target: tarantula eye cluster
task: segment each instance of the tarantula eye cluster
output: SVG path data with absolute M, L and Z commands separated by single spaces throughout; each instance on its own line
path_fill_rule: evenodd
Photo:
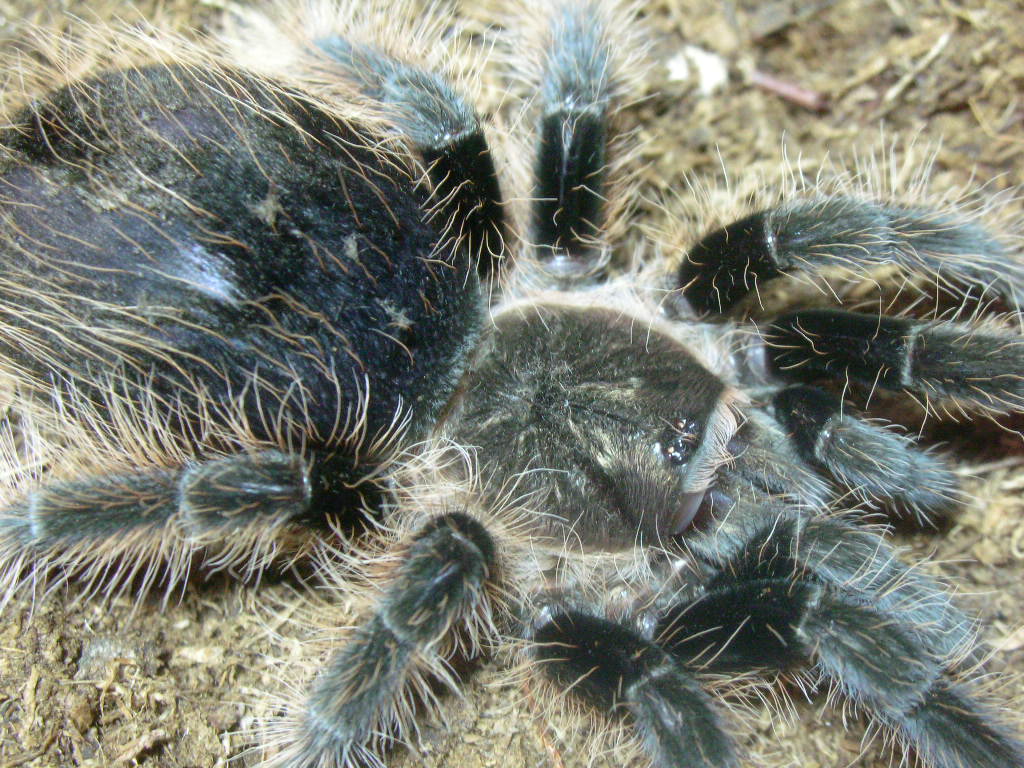
M 948 211 L 840 195 L 791 199 L 694 238 L 687 252 L 626 269 L 613 255 L 616 214 L 607 201 L 625 163 L 615 121 L 635 46 L 633 11 L 611 0 L 567 0 L 545 7 L 530 82 L 537 98 L 515 122 L 534 137 L 528 180 L 508 178 L 494 136 L 434 54 L 457 37 L 458 19 L 437 13 L 402 21 L 388 2 L 280 6 L 242 15 L 218 52 L 175 40 L 168 50 L 140 37 L 135 62 L 67 83 L 16 112 L 0 136 L 0 375 L 18 397 L 8 416 L 6 455 L 15 486 L 0 513 L 0 604 L 77 580 L 92 597 L 173 589 L 195 571 L 233 570 L 249 578 L 283 564 L 323 579 L 365 606 L 359 623 L 267 727 L 261 747 L 270 766 L 380 766 L 395 742 L 412 741 L 423 709 L 442 704 L 437 687 L 458 687 L 450 664 L 504 650 L 559 696 L 634 734 L 621 749 L 658 767 L 729 768 L 740 763 L 726 706 L 708 692 L 720 676 L 809 676 L 848 697 L 931 768 L 1024 768 L 1020 740 L 976 691 L 974 628 L 943 587 L 901 558 L 882 532 L 863 525 L 850 499 L 928 518 L 957 506 L 959 482 L 946 460 L 859 413 L 835 384 L 883 388 L 994 417 L 1024 410 L 1024 349 L 1018 332 L 998 324 L 798 308 L 750 325 L 738 311 L 770 279 L 837 268 L 862 274 L 883 265 L 967 299 L 983 297 L 1019 314 L 1024 268 L 1003 237 Z
M 663 433 L 659 445 L 663 454 L 669 462 L 675 466 L 684 465 L 690 458 L 699 441 L 700 434 L 695 421 L 677 418 L 671 424 Z

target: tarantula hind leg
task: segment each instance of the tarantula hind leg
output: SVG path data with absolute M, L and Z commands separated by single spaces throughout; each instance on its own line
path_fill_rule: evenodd
M 383 105 L 394 122 L 394 128 L 409 140 L 420 154 L 433 187 L 433 207 L 431 215 L 438 227 L 471 254 L 479 257 L 479 268 L 484 275 L 495 272 L 503 255 L 506 234 L 501 191 L 492 155 L 479 118 L 472 105 L 442 76 L 399 60 L 372 45 L 357 43 L 338 35 L 330 35 L 314 40 L 313 45 L 367 96 Z
M 450 512 L 431 519 L 414 534 L 391 582 L 378 603 L 376 612 L 352 634 L 345 646 L 335 653 L 312 686 L 299 722 L 298 737 L 272 763 L 290 768 L 322 766 L 383 765 L 379 755 L 391 738 L 403 739 L 415 725 L 413 714 L 417 695 L 431 702 L 430 679 L 454 685 L 445 660 L 453 650 L 445 641 L 458 644 L 458 631 L 469 633 L 469 649 L 478 648 L 480 631 L 492 631 L 488 590 L 497 577 L 498 561 L 495 542 L 482 523 L 464 512 Z
M 958 296 L 977 299 L 999 297 L 1013 311 L 1021 310 L 1024 299 L 1024 268 L 1011 257 L 1008 247 L 975 221 L 944 212 L 841 196 L 798 199 L 755 213 L 707 234 L 690 249 L 678 273 L 678 286 L 697 312 L 727 312 L 764 282 L 786 273 L 809 272 L 840 266 L 856 273 L 892 263 L 910 274 L 928 277 L 929 282 Z
M 579 611 L 562 607 L 544 606 L 533 622 L 529 634 L 533 644 L 533 655 L 548 680 L 606 714 L 628 713 L 640 734 L 644 747 L 657 768 L 728 768 L 736 764 L 734 749 L 706 693 L 676 659 L 657 645 L 623 625 Z
M 764 670 L 780 672 L 810 662 L 823 679 L 831 683 L 897 733 L 932 768 L 1024 768 L 1024 750 L 1017 738 L 1005 729 L 987 707 L 973 698 L 959 679 L 956 653 L 964 657 L 965 629 L 939 588 L 900 564 L 877 536 L 861 530 L 861 541 L 849 538 L 850 531 L 842 523 L 783 517 L 753 530 L 729 555 L 719 561 L 697 596 L 662 609 L 655 639 L 687 666 L 710 672 Z
M 799 310 L 776 318 L 762 331 L 771 370 L 785 381 L 809 383 L 824 379 L 857 381 L 867 386 L 920 394 L 929 403 L 937 401 L 999 413 L 1024 410 L 1024 339 L 1017 335 L 953 322 L 919 320 L 833 310 Z
M 154 584 L 163 584 L 168 596 L 197 562 L 212 569 L 233 568 L 249 574 L 260 573 L 288 539 L 287 530 L 310 512 L 311 484 L 308 467 L 301 458 L 271 450 L 245 455 L 230 456 L 180 467 L 101 476 L 46 485 L 0 511 L 0 552 L 8 566 L 0 576 L 0 607 L 24 586 L 51 588 L 74 576 L 83 578 L 89 590 L 119 593 L 130 587 L 141 596 Z

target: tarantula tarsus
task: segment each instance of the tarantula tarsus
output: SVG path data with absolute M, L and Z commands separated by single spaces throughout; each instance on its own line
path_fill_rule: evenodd
M 951 214 L 849 197 L 794 199 L 700 238 L 673 273 L 605 275 L 606 190 L 617 84 L 614 40 L 629 13 L 610 2 L 565 2 L 550 9 L 547 52 L 539 58 L 536 156 L 526 225 L 508 215 L 484 130 L 473 108 L 444 78 L 355 33 L 357 14 L 327 13 L 338 27 L 270 36 L 293 55 L 278 79 L 178 41 L 173 58 L 76 81 L 25 108 L 1 137 L 0 209 L 5 277 L 0 285 L 4 377 L 19 398 L 9 415 L 12 459 L 49 470 L 43 483 L 28 479 L 0 518 L 6 596 L 76 576 L 105 591 L 174 586 L 196 565 L 257 574 L 274 561 L 302 559 L 321 540 L 321 568 L 365 578 L 374 552 L 391 564 L 378 600 L 321 672 L 270 751 L 273 764 L 323 766 L 381 762 L 385 743 L 415 730 L 415 710 L 433 701 L 432 681 L 452 682 L 450 659 L 510 647 L 532 672 L 583 707 L 629 724 L 653 765 L 725 768 L 739 761 L 721 709 L 701 684 L 715 673 L 779 674 L 805 668 L 868 711 L 933 768 L 1024 768 L 1020 742 L 972 692 L 973 626 L 935 581 L 901 562 L 887 540 L 840 506 L 847 495 L 928 516 L 955 504 L 957 480 L 941 458 L 859 416 L 820 383 L 845 379 L 997 413 L 1022 409 L 1020 337 L 1001 329 L 832 310 L 801 310 L 772 318 L 756 334 L 718 318 L 769 279 L 791 271 L 892 264 L 967 295 L 990 296 L 1018 310 L 1022 272 L 996 236 Z

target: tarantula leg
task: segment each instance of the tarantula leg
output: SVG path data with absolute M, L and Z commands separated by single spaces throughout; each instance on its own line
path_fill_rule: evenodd
M 899 615 L 918 629 L 922 642 L 934 657 L 950 660 L 964 658 L 974 644 L 974 625 L 953 603 L 948 591 L 927 576 L 903 564 L 895 550 L 873 531 L 835 517 L 799 518 L 783 505 L 773 506 L 762 498 L 751 499 L 742 495 L 735 478 L 725 471 L 717 493 L 730 497 L 735 505 L 750 505 L 752 514 L 736 514 L 739 520 L 770 520 L 767 524 L 752 531 L 738 524 L 733 526 L 730 515 L 707 542 L 698 537 L 687 540 L 689 547 L 712 564 L 716 571 L 728 572 L 732 562 L 759 564 L 757 557 L 782 563 L 780 573 L 790 575 L 783 564 L 793 564 L 793 569 L 828 586 L 866 596 L 876 608 L 890 615 Z
M 810 464 L 822 468 L 859 498 L 870 503 L 884 503 L 898 511 L 907 511 L 926 522 L 932 515 L 944 513 L 960 501 L 957 479 L 947 464 L 940 458 L 916 448 L 913 439 L 862 419 L 848 411 L 841 398 L 816 387 L 806 386 L 789 386 L 776 391 L 771 400 L 773 415 L 787 430 L 801 457 Z
M 764 669 L 784 670 L 813 657 L 820 672 L 840 685 L 846 694 L 875 713 L 916 749 L 930 768 L 1020 768 L 1024 763 L 1020 742 L 994 721 L 993 716 L 945 674 L 940 662 L 922 655 L 914 632 L 892 617 L 829 594 L 825 587 L 811 583 L 796 583 L 788 579 L 758 579 L 739 586 L 733 585 L 664 616 L 661 643 L 686 662 L 707 671 Z
M 880 592 L 871 571 L 879 564 L 877 554 L 857 578 L 839 584 L 825 561 L 836 557 L 845 564 L 839 570 L 851 570 L 850 554 L 834 551 L 823 557 L 809 521 L 803 529 L 793 519 L 756 531 L 733 556 L 724 561 L 694 600 L 671 606 L 661 613 L 656 636 L 661 645 L 689 665 L 710 671 L 764 669 L 779 671 L 812 661 L 820 673 L 902 735 L 931 768 L 1019 768 L 1024 765 L 1024 754 L 1020 742 L 963 691 L 948 669 L 954 658 L 934 642 L 939 615 L 928 618 L 947 598 L 931 599 L 932 609 L 920 604 L 910 611 L 880 596 L 900 591 L 899 585 Z M 892 560 L 882 564 L 883 573 L 893 571 Z
M 299 738 L 289 759 L 302 766 L 346 766 L 364 760 L 379 765 L 377 748 L 391 736 L 401 736 L 402 727 L 413 727 L 411 688 L 429 696 L 423 684 L 423 674 L 449 678 L 438 645 L 449 638 L 458 623 L 487 622 L 485 588 L 496 575 L 497 555 L 494 541 L 482 524 L 462 512 L 445 514 L 431 520 L 415 534 L 393 581 L 381 599 L 375 615 L 355 631 L 348 643 L 335 654 L 317 680 L 307 700 Z
M 815 518 L 801 522 L 794 519 L 777 527 L 780 536 L 790 542 L 789 559 L 825 583 L 860 594 L 869 595 L 875 607 L 887 614 L 900 616 L 917 627 L 923 642 L 936 657 L 948 660 L 964 659 L 970 653 L 975 637 L 975 624 L 956 607 L 946 589 L 921 572 L 908 568 L 900 559 L 897 552 L 886 544 L 876 533 L 838 518 Z M 761 538 L 767 539 L 770 535 L 766 530 Z
M 542 254 L 549 251 L 547 268 L 566 278 L 585 277 L 603 266 L 594 246 L 603 226 L 604 189 L 607 161 L 607 120 L 612 97 L 611 62 L 603 27 L 590 3 L 563 3 L 553 13 L 540 87 L 541 113 L 539 131 L 540 138 L 534 173 L 536 187 L 532 218 L 532 239 Z
M 833 310 L 802 310 L 778 317 L 762 332 L 773 371 L 783 379 L 796 382 L 811 382 L 822 379 L 851 379 L 872 387 L 917 392 L 929 400 L 948 401 L 997 413 L 1024 410 L 1024 340 L 1017 336 L 950 322 L 934 322 Z
M 234 456 L 175 469 L 141 471 L 133 474 L 105 475 L 74 482 L 53 483 L 35 491 L 0 513 L 0 552 L 10 565 L 0 581 L 11 580 L 0 600 L 0 606 L 26 582 L 39 583 L 62 583 L 73 575 L 82 575 L 93 589 L 123 590 L 132 584 L 141 595 L 155 582 L 166 581 L 168 594 L 188 573 L 193 555 L 200 554 L 205 565 L 215 569 L 242 564 L 244 572 L 259 572 L 276 552 L 289 525 L 301 521 L 310 509 L 311 487 L 308 469 L 300 457 L 268 451 L 246 456 Z
M 923 652 L 937 659 L 952 659 L 963 654 L 973 639 L 969 622 L 952 606 L 946 591 L 926 578 L 906 568 L 877 535 L 836 520 L 796 518 L 780 513 L 768 524 L 749 533 L 739 532 L 735 541 L 726 542 L 722 536 L 704 552 L 714 569 L 696 600 L 664 610 L 657 635 L 665 646 L 682 654 L 684 648 L 714 649 L 705 660 L 716 669 L 735 669 L 756 666 L 783 668 L 804 658 L 794 639 L 806 611 L 821 602 L 823 594 L 857 594 L 867 598 L 860 601 L 887 615 L 899 615 L 917 632 Z M 725 543 L 726 555 L 719 557 L 710 554 Z M 693 541 L 694 551 L 703 552 L 700 541 Z M 718 628 L 707 629 L 708 622 Z
M 404 63 L 371 46 L 352 42 L 339 36 L 328 36 L 315 41 L 319 49 L 341 67 L 345 76 L 355 81 L 363 93 L 386 108 L 397 129 L 413 144 L 422 157 L 434 188 L 435 207 L 431 215 L 440 228 L 478 257 L 481 273 L 490 274 L 496 270 L 504 251 L 505 225 L 501 191 L 492 155 L 478 116 L 471 104 L 440 75 Z
M 806 508 L 825 509 L 833 496 L 833 490 L 819 472 L 808 466 L 780 424 L 767 413 L 756 409 L 751 409 L 745 415 L 746 419 L 729 444 L 728 466 L 717 466 L 717 476 L 727 476 L 757 491 L 759 496 L 783 499 Z M 724 482 L 720 479 L 711 484 L 712 496 L 724 489 Z
M 857 272 L 892 263 L 911 273 L 926 275 L 931 282 L 959 294 L 997 295 L 1016 311 L 1024 298 L 1024 268 L 1010 258 L 1006 247 L 977 223 L 940 212 L 842 197 L 795 200 L 773 209 L 762 210 L 708 234 L 691 248 L 678 273 L 678 284 L 693 307 L 699 312 L 726 312 L 765 281 L 787 273 L 841 267 Z
M 708 697 L 693 678 L 663 649 L 621 625 L 574 610 L 556 609 L 547 607 L 533 625 L 534 656 L 549 679 L 601 711 L 610 714 L 622 709 L 630 714 L 655 765 L 659 768 L 724 768 L 735 765 L 734 749 Z

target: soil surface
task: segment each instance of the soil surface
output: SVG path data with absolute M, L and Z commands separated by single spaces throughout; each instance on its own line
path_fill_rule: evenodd
M 698 233 L 701 219 L 687 203 L 693 178 L 720 190 L 728 173 L 732 201 L 780 177 L 784 155 L 810 171 L 826 162 L 851 168 L 856 157 L 895 145 L 914 171 L 924 163 L 924 146 L 937 146 L 929 189 L 936 198 L 969 183 L 993 195 L 1021 184 L 1024 171 L 1024 9 L 1016 2 L 965 0 L 820 0 L 816 2 L 712 2 L 708 0 L 648 0 L 639 4 L 651 43 L 642 84 L 620 118 L 642 141 L 636 221 L 681 248 Z M 195 768 L 256 763 L 246 733 L 267 692 L 280 690 L 279 662 L 298 656 L 303 630 L 269 607 L 286 603 L 296 585 L 285 578 L 251 586 L 217 578 L 195 583 L 172 604 L 76 601 L 75 589 L 35 607 L 14 601 L 0 621 L 0 768 L 57 766 Z M 1009 717 L 1024 728 L 1024 524 L 1024 439 L 1016 432 L 1024 421 L 926 421 L 925 442 L 940 443 L 959 460 L 970 503 L 942 531 L 904 531 L 897 536 L 957 587 L 964 607 L 982 620 L 981 640 L 994 699 L 1010 706 Z M 389 764 L 478 768 L 515 765 L 560 768 L 621 765 L 614 757 L 591 753 L 569 723 L 544 717 L 531 688 L 505 682 L 494 660 L 468 674 L 464 698 L 447 697 L 445 722 L 425 721 L 417 754 L 396 749 Z M 813 694 L 809 702 L 798 695 L 787 714 L 756 705 L 736 735 L 752 767 L 878 768 L 894 759 L 880 737 L 866 739 L 863 719 Z M 99 12 L 94 3 L 0 0 L 0 49 L 23 37 L 29 23 L 63 27 L 72 15 L 128 15 L 131 6 L 113 4 Z M 220 2 L 159 2 L 159 17 L 178 25 L 211 29 L 222 11 Z M 1010 232 L 1022 214 L 1021 202 L 1010 193 L 993 215 Z M 142 14 L 156 19 L 156 4 L 141 4 Z M 916 430 L 924 420 L 911 410 L 908 426 Z M 268 624 L 286 637 L 271 642 Z M 897 194 L 909 182 L 896 180 Z M 641 237 L 637 226 L 625 238 Z

